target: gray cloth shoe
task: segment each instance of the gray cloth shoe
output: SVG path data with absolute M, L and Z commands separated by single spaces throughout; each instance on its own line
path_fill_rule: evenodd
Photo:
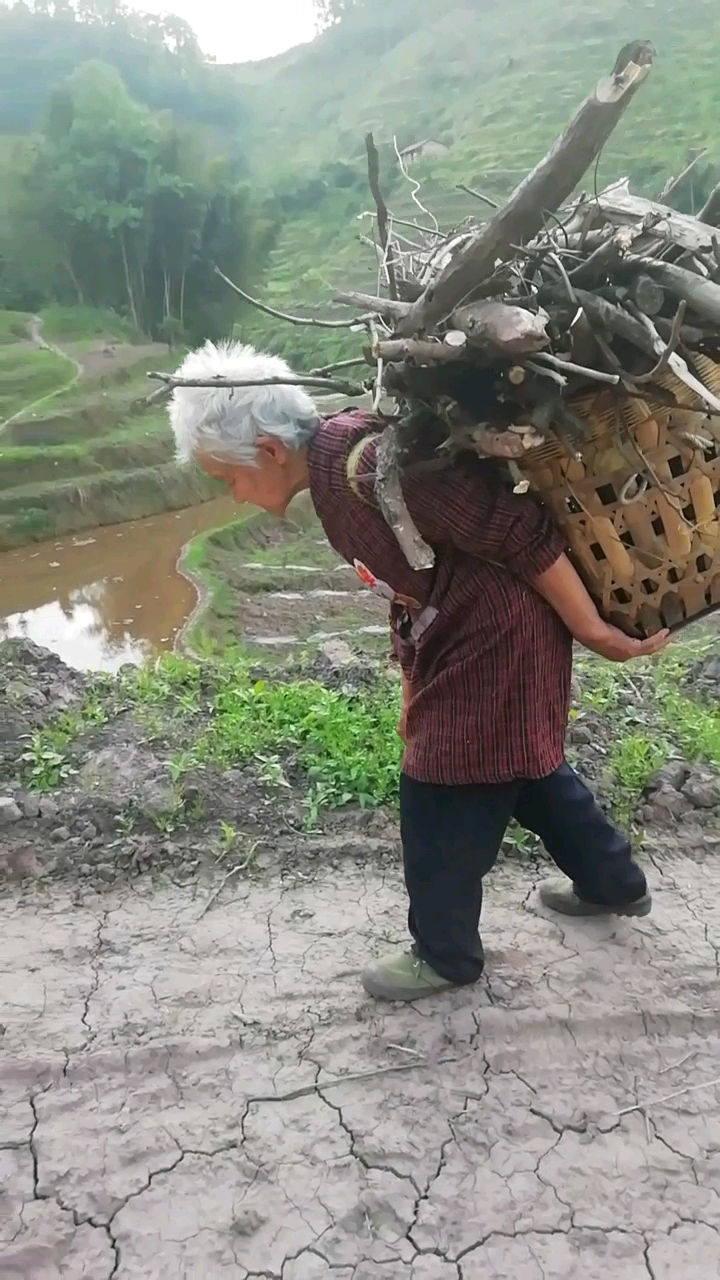
M 540 901 L 547 907 L 566 916 L 579 917 L 593 917 L 610 915 L 640 917 L 648 915 L 652 908 L 652 898 L 649 892 L 634 901 L 623 905 L 609 906 L 585 901 L 576 894 L 572 883 L 566 880 L 555 880 L 542 883 L 539 887 Z

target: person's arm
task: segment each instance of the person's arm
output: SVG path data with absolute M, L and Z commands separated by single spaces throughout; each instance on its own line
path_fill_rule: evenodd
M 646 640 L 633 639 L 601 618 L 595 605 L 567 556 L 563 552 L 552 566 L 537 577 L 533 584 L 535 589 L 559 615 L 576 641 L 592 651 L 612 661 L 622 662 L 656 653 L 668 643 L 669 632 L 665 630 Z
M 602 619 L 577 573 L 565 553 L 566 545 L 548 510 L 532 499 L 503 490 L 493 493 L 480 477 L 457 470 L 449 470 L 438 474 L 404 482 L 403 489 L 410 512 L 421 534 L 433 545 L 449 545 L 502 565 L 533 587 L 560 616 L 575 640 L 604 657 L 621 662 L 655 653 L 667 643 L 668 632 L 664 631 L 648 640 L 635 640 Z

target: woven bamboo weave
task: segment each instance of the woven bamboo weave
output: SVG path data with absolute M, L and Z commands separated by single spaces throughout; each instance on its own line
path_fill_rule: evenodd
M 572 458 L 560 443 L 548 443 L 530 452 L 520 465 L 532 487 L 542 496 L 567 538 L 576 565 L 603 615 L 629 633 L 648 636 L 667 626 L 674 630 L 720 606 L 720 416 L 710 416 L 688 388 L 668 372 L 658 376 L 657 383 L 673 394 L 678 407 L 660 404 L 648 389 L 647 399 L 618 395 L 614 389 L 583 391 L 569 405 L 588 426 L 588 438 L 578 458 Z M 701 355 L 693 357 L 693 367 L 709 389 L 720 396 L 720 365 Z

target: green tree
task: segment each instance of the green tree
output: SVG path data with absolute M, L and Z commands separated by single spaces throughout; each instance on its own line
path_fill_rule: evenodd
M 132 99 L 115 69 L 96 62 L 83 65 L 53 94 L 42 133 L 34 140 L 22 172 L 14 214 L 16 260 L 29 233 L 53 249 L 53 270 L 49 271 L 48 291 L 62 302 L 69 288 L 76 301 L 125 311 L 138 329 L 160 334 L 189 332 L 202 336 L 230 331 L 235 301 L 213 272 L 216 263 L 230 275 L 243 278 L 251 258 L 255 223 L 253 203 L 247 185 L 238 179 L 236 167 L 211 150 L 206 132 L 178 125 L 168 111 L 157 115 Z

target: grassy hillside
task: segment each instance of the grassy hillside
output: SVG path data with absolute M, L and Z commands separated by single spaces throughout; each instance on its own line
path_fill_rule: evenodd
M 288 218 L 279 235 L 265 276 L 266 297 L 279 305 L 326 300 L 334 283 L 369 286 L 375 274 L 370 250 L 359 245 L 357 215 L 370 204 L 364 181 L 363 135 L 370 128 L 383 145 L 389 203 L 399 217 L 418 216 L 407 186 L 392 161 L 391 141 L 395 134 L 401 147 L 428 136 L 439 138 L 450 148 L 442 158 L 417 164 L 411 172 L 422 184 L 422 200 L 446 228 L 483 208 L 455 192 L 457 182 L 468 182 L 500 200 L 537 161 L 600 76 L 608 74 L 621 45 L 636 37 L 652 38 L 659 54 L 650 78 L 609 143 L 598 167 L 600 184 L 629 172 L 637 190 L 657 194 L 668 175 L 682 169 L 690 147 L 707 147 L 709 164 L 697 168 L 696 201 L 712 180 L 720 159 L 720 7 L 715 0 L 605 0 L 508 0 L 502 7 L 478 0 L 443 7 L 426 0 L 391 0 L 356 12 L 307 47 L 263 64 L 237 68 L 235 73 L 255 102 L 256 164 L 281 191 L 288 187 L 288 167 L 301 178 L 320 173 L 311 206 Z M 244 332 L 304 363 L 354 351 L 353 340 L 296 331 L 245 314 Z M 331 166 L 344 166 L 339 180 Z
M 641 109 L 633 112 L 612 143 L 610 162 L 651 178 L 681 159 L 687 146 L 720 144 L 718 61 L 720 54 L 720 10 L 714 0 L 608 0 L 600 7 L 595 0 L 508 0 L 501 6 L 480 0 L 451 3 L 445 11 L 432 0 L 393 0 L 357 11 L 295 56 L 266 62 L 266 81 L 258 84 L 258 67 L 236 69 L 240 82 L 255 81 L 256 125 L 263 166 L 277 173 L 292 164 L 315 172 L 322 162 L 358 158 L 364 133 L 370 127 L 385 141 L 397 134 L 402 146 L 432 133 L 451 145 L 451 155 L 439 166 L 445 176 L 468 179 L 491 176 L 501 185 L 525 172 L 552 138 L 570 110 L 600 76 L 610 70 L 620 45 L 637 36 L 654 40 L 660 53 L 651 84 L 644 90 Z

